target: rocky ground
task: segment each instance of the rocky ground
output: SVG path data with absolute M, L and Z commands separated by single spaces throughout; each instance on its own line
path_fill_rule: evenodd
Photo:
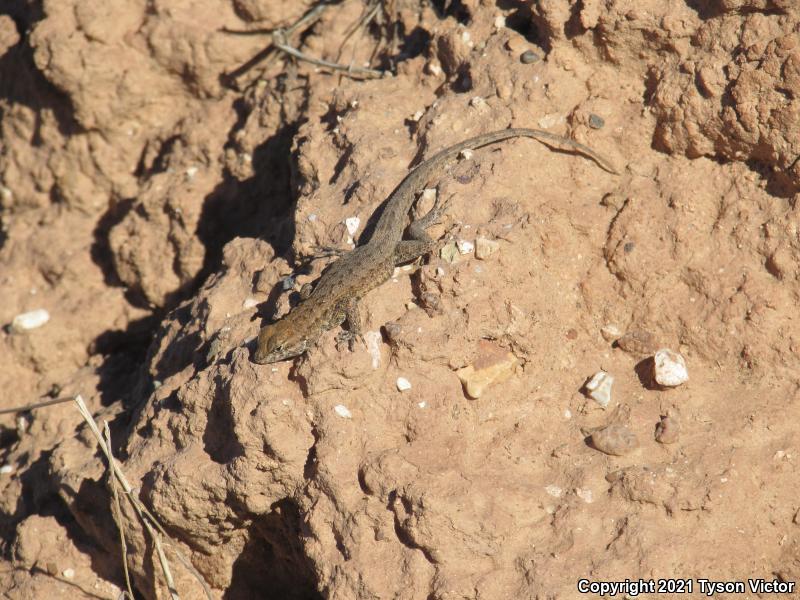
M 271 0 L 10 0 L 0 10 L 0 356 L 0 410 L 81 394 L 98 424 L 109 423 L 113 453 L 137 497 L 165 529 L 164 554 L 181 598 L 436 599 L 578 598 L 577 582 L 659 578 L 800 581 L 799 302 L 800 9 L 793 0 L 344 1 L 328 4 Z M 128 565 L 137 598 L 169 598 L 153 537 L 123 496 L 116 514 L 104 456 L 72 400 L 44 408 L 0 414 L 0 591 L 5 598 L 118 598 L 125 586 L 119 528 L 125 531 Z M 589 145 L 618 167 L 616 176 L 585 159 L 522 138 L 476 150 L 429 182 L 451 205 L 436 235 L 452 232 L 459 244 L 404 270 L 364 299 L 367 334 L 351 353 L 331 332 L 304 358 L 266 366 L 252 362 L 253 339 L 262 324 L 287 312 L 304 283 L 315 281 L 326 261 L 307 261 L 322 246 L 350 247 L 413 162 L 472 135 L 510 126 L 542 128 Z M 667 347 L 684 357 L 690 379 L 675 388 L 652 380 L 653 353 Z M 269 50 L 274 28 L 286 28 L 285 43 L 311 56 L 363 70 L 335 71 Z M 584 384 L 601 369 L 615 378 L 607 408 L 592 399 Z M 49 319 L 30 329 L 18 316 L 44 309 Z M 766 597 L 749 592 L 716 597 Z

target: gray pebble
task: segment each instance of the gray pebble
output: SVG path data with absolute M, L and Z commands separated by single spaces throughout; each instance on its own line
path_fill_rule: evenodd
M 598 115 L 592 113 L 589 115 L 588 124 L 590 128 L 597 129 L 601 129 L 605 124 L 604 119 Z
M 621 425 L 612 424 L 601 430 L 594 432 L 591 437 L 592 445 L 598 450 L 606 454 L 618 456 L 622 456 L 630 453 L 638 447 L 638 440 L 635 434 L 626 427 Z
M 535 51 L 531 50 L 527 50 L 520 55 L 520 61 L 524 64 L 531 64 L 539 61 L 541 58 Z

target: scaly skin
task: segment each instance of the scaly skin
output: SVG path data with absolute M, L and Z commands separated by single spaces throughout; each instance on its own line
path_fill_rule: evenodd
M 556 149 L 586 155 L 608 172 L 617 173 L 613 166 L 590 148 L 566 138 L 535 129 L 512 128 L 476 136 L 442 150 L 413 168 L 387 199 L 385 206 L 369 241 L 341 257 L 324 271 L 310 295 L 279 321 L 264 326 L 259 333 L 254 361 L 261 364 L 272 363 L 299 356 L 315 344 L 323 333 L 347 321 L 351 337 L 359 337 L 361 333 L 361 321 L 358 315 L 358 302 L 369 291 L 390 278 L 396 265 L 412 260 L 433 250 L 437 244 L 424 233 L 424 228 L 438 217 L 442 207 L 438 205 L 426 216 L 408 226 L 408 215 L 416 199 L 416 194 L 425 184 L 433 173 L 440 170 L 462 151 L 517 137 L 530 137 Z M 412 240 L 402 240 L 407 228 L 411 234 Z

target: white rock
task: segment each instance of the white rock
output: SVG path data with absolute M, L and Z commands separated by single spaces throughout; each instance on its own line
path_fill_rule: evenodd
M 487 258 L 498 250 L 500 246 L 499 242 L 482 237 L 477 237 L 475 244 L 475 255 L 477 259 L 482 260 Z
M 339 404 L 334 407 L 334 412 L 341 417 L 346 418 L 352 418 L 352 414 L 346 406 Z
M 412 115 L 410 119 L 415 122 L 418 122 L 424 115 L 424 111 L 422 110 L 418 110 Z
M 364 333 L 364 340 L 369 354 L 371 358 L 371 365 L 373 369 L 379 368 L 381 361 L 381 356 L 380 347 L 382 340 L 382 334 L 378 331 L 368 331 Z
M 459 239 L 456 243 L 459 253 L 463 255 L 468 254 L 473 252 L 475 247 L 473 242 L 467 240 Z
M 427 404 L 426 401 L 422 401 L 418 403 L 418 407 L 422 409 L 426 408 Z
M 187 179 L 192 180 L 198 172 L 199 171 L 198 167 L 194 166 L 192 166 L 187 168 L 185 172 L 187 177 Z
M 254 307 L 258 305 L 259 301 L 255 298 L 251 297 L 248 297 L 244 300 L 243 304 L 243 308 L 245 309 L 249 309 Z
M 587 503 L 593 503 L 593 494 L 591 489 L 575 488 L 575 492 L 577 496 Z
M 397 389 L 402 392 L 411 389 L 411 383 L 406 378 L 402 377 L 398 377 L 396 383 Z
M 33 329 L 40 327 L 49 321 L 50 315 L 48 311 L 44 309 L 39 309 L 19 314 L 13 320 L 11 326 L 12 330 L 17 331 L 21 331 Z
M 357 231 L 360 224 L 360 218 L 356 216 L 345 219 L 345 223 L 348 233 L 352 236 Z
M 67 568 L 62 571 L 62 575 L 67 579 L 73 579 L 75 575 L 75 570 L 71 568 Z
M 459 154 L 459 158 L 465 160 L 467 160 L 471 159 L 474 154 L 474 152 L 470 149 L 463 149 Z
M 499 15 L 495 17 L 493 24 L 496 29 L 500 29 L 506 26 L 506 19 L 504 15 Z
M 562 496 L 563 490 L 562 488 L 554 484 L 552 484 L 545 487 L 546 492 L 553 497 L 558 498 Z
M 9 474 L 13 472 L 15 468 L 11 465 L 6 464 L 1 466 L 0 467 L 0 474 Z
M 480 96 L 476 96 L 472 98 L 471 98 L 469 103 L 471 107 L 478 108 L 482 108 L 486 107 L 486 102 L 484 98 Z
M 585 386 L 588 391 L 588 396 L 597 402 L 601 407 L 606 408 L 611 401 L 611 391 L 614 380 L 614 377 L 605 371 L 599 371 L 592 376 Z
M 601 334 L 604 339 L 609 342 L 613 342 L 622 337 L 623 333 L 616 325 L 612 324 L 607 324 L 601 328 Z
M 656 382 L 660 385 L 667 387 L 676 387 L 688 381 L 688 372 L 684 358 L 678 353 L 666 348 L 656 351 L 654 358 L 654 377 Z

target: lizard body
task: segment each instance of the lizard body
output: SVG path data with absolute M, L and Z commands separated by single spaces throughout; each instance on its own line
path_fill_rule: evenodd
M 325 269 L 311 292 L 281 320 L 263 327 L 259 334 L 254 359 L 258 364 L 272 363 L 298 356 L 310 348 L 323 333 L 347 321 L 351 338 L 361 335 L 361 321 L 357 303 L 367 292 L 389 279 L 397 265 L 413 260 L 432 251 L 438 243 L 428 236 L 425 229 L 437 222 L 444 207 L 438 200 L 428 214 L 408 225 L 409 213 L 416 200 L 416 195 L 427 182 L 431 175 L 466 149 L 476 148 L 515 137 L 529 137 L 560 150 L 583 154 L 596 162 L 601 168 L 612 173 L 617 172 L 609 162 L 588 147 L 569 139 L 536 129 L 512 128 L 476 136 L 444 149 L 415 166 L 389 196 L 380 217 L 368 242 L 353 249 Z M 403 234 L 407 229 L 411 239 L 403 240 Z

